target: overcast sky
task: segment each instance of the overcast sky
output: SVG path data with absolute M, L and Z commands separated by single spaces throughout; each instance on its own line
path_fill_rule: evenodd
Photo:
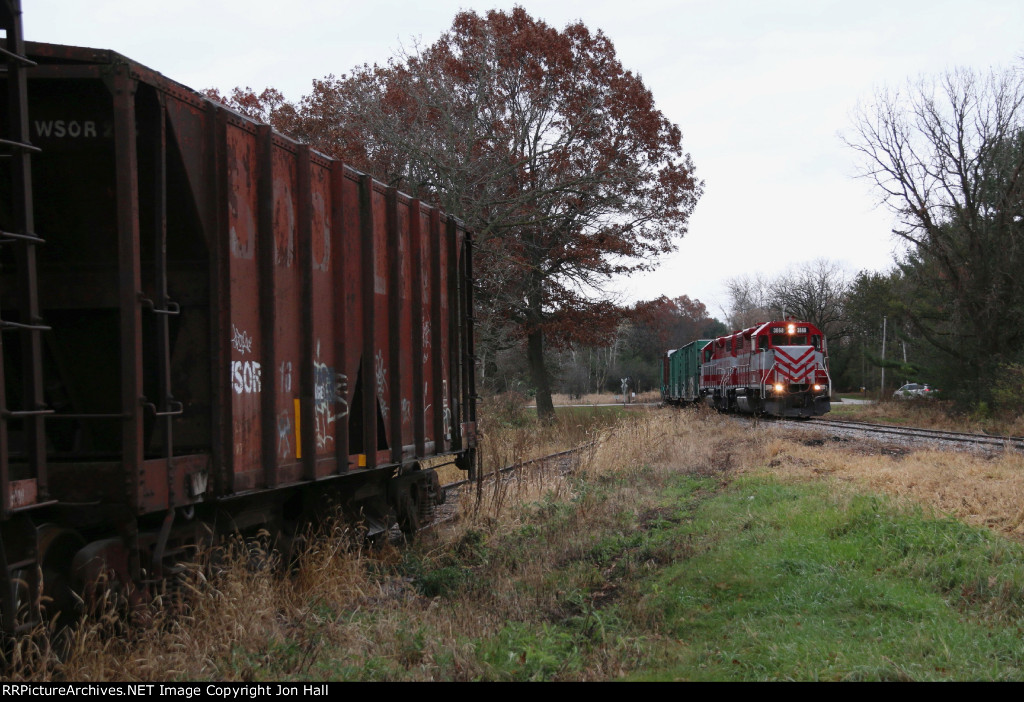
M 291 0 L 177 0 L 173 3 L 150 0 L 22 0 L 26 40 L 112 49 L 193 88 L 275 87 L 295 102 L 308 92 L 313 79 L 346 72 L 357 63 L 383 63 L 402 45 L 433 42 L 461 9 L 507 9 L 517 4 L 559 29 L 576 19 L 610 37 L 624 66 L 642 76 L 661 110 L 683 130 L 683 142 L 707 187 L 677 252 L 656 272 L 624 281 L 619 287 L 629 300 L 684 295 L 700 299 L 719 318 L 728 303 L 725 280 L 744 273 L 774 275 L 790 266 L 821 257 L 843 262 L 850 271 L 888 269 L 893 256 L 892 221 L 865 180 L 856 179 L 854 154 L 837 137 L 850 126 L 850 112 L 878 88 L 963 65 L 981 70 L 1020 64 L 1024 51 L 1024 4 L 1019 0 L 772 1 L 736 0 L 658 2 L 653 0 L 480 2 L 439 0 Z

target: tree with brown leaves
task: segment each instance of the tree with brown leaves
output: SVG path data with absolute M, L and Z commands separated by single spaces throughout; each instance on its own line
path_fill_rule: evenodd
M 602 290 L 611 276 L 652 268 L 686 231 L 687 223 L 703 187 L 682 147 L 680 130 L 655 107 L 653 97 L 640 77 L 623 68 L 608 37 L 577 22 L 560 31 L 516 8 L 511 11 L 460 12 L 449 30 L 428 47 L 402 53 L 384 66 L 362 66 L 345 75 L 315 82 L 313 92 L 302 100 L 290 134 L 439 206 L 464 220 L 476 234 L 481 322 L 492 327 L 513 329 L 515 338 L 524 340 L 541 417 L 553 416 L 545 347 L 597 342 L 612 336 L 623 311 Z

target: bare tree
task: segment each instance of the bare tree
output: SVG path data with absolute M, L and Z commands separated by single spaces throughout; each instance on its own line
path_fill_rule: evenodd
M 727 318 L 727 325 L 732 329 L 742 329 L 766 320 L 782 313 L 774 309 L 770 300 L 770 281 L 759 274 L 752 276 L 746 274 L 727 280 L 727 288 L 731 303 Z
M 837 339 L 847 334 L 847 324 L 845 304 L 851 285 L 850 276 L 840 263 L 823 259 L 818 259 L 791 269 L 768 285 L 768 299 L 772 308 L 781 309 L 784 313 L 812 323 L 821 329 L 829 339 Z
M 811 322 L 823 330 L 828 338 L 837 338 L 846 334 L 845 300 L 851 285 L 850 276 L 840 263 L 822 259 L 795 265 L 776 278 L 744 275 L 729 280 L 727 285 L 731 301 L 729 322 L 734 329 L 745 328 L 771 319 L 790 316 Z
M 982 74 L 962 69 L 908 84 L 903 90 L 883 90 L 855 113 L 853 130 L 844 141 L 861 156 L 862 175 L 871 181 L 898 222 L 893 233 L 908 246 L 901 266 L 909 281 L 916 285 L 906 304 L 906 310 L 917 332 L 948 357 L 963 383 L 987 388 L 981 381 L 999 364 L 1019 355 L 1024 336 L 1024 231 L 1022 227 L 1024 176 L 1024 71 L 1019 68 Z

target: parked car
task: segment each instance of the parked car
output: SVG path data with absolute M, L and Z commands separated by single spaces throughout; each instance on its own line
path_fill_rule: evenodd
M 922 398 L 934 398 L 939 390 L 927 384 L 915 383 L 910 383 L 904 385 L 894 392 L 893 397 L 895 399 L 902 400 Z

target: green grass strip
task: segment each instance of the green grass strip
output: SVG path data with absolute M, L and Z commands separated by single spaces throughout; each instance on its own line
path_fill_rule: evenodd
M 918 509 L 900 509 L 886 499 L 869 496 L 838 500 L 824 486 L 779 484 L 759 477 L 733 483 L 728 490 L 701 505 L 686 528 L 692 540 L 707 547 L 663 570 L 653 586 L 645 606 L 662 615 L 662 626 L 675 642 L 665 650 L 662 666 L 633 676 L 642 679 L 738 680 L 1018 680 L 1024 677 L 1024 643 L 1020 634 L 1024 604 L 1024 553 L 1018 545 L 956 521 L 927 515 Z

